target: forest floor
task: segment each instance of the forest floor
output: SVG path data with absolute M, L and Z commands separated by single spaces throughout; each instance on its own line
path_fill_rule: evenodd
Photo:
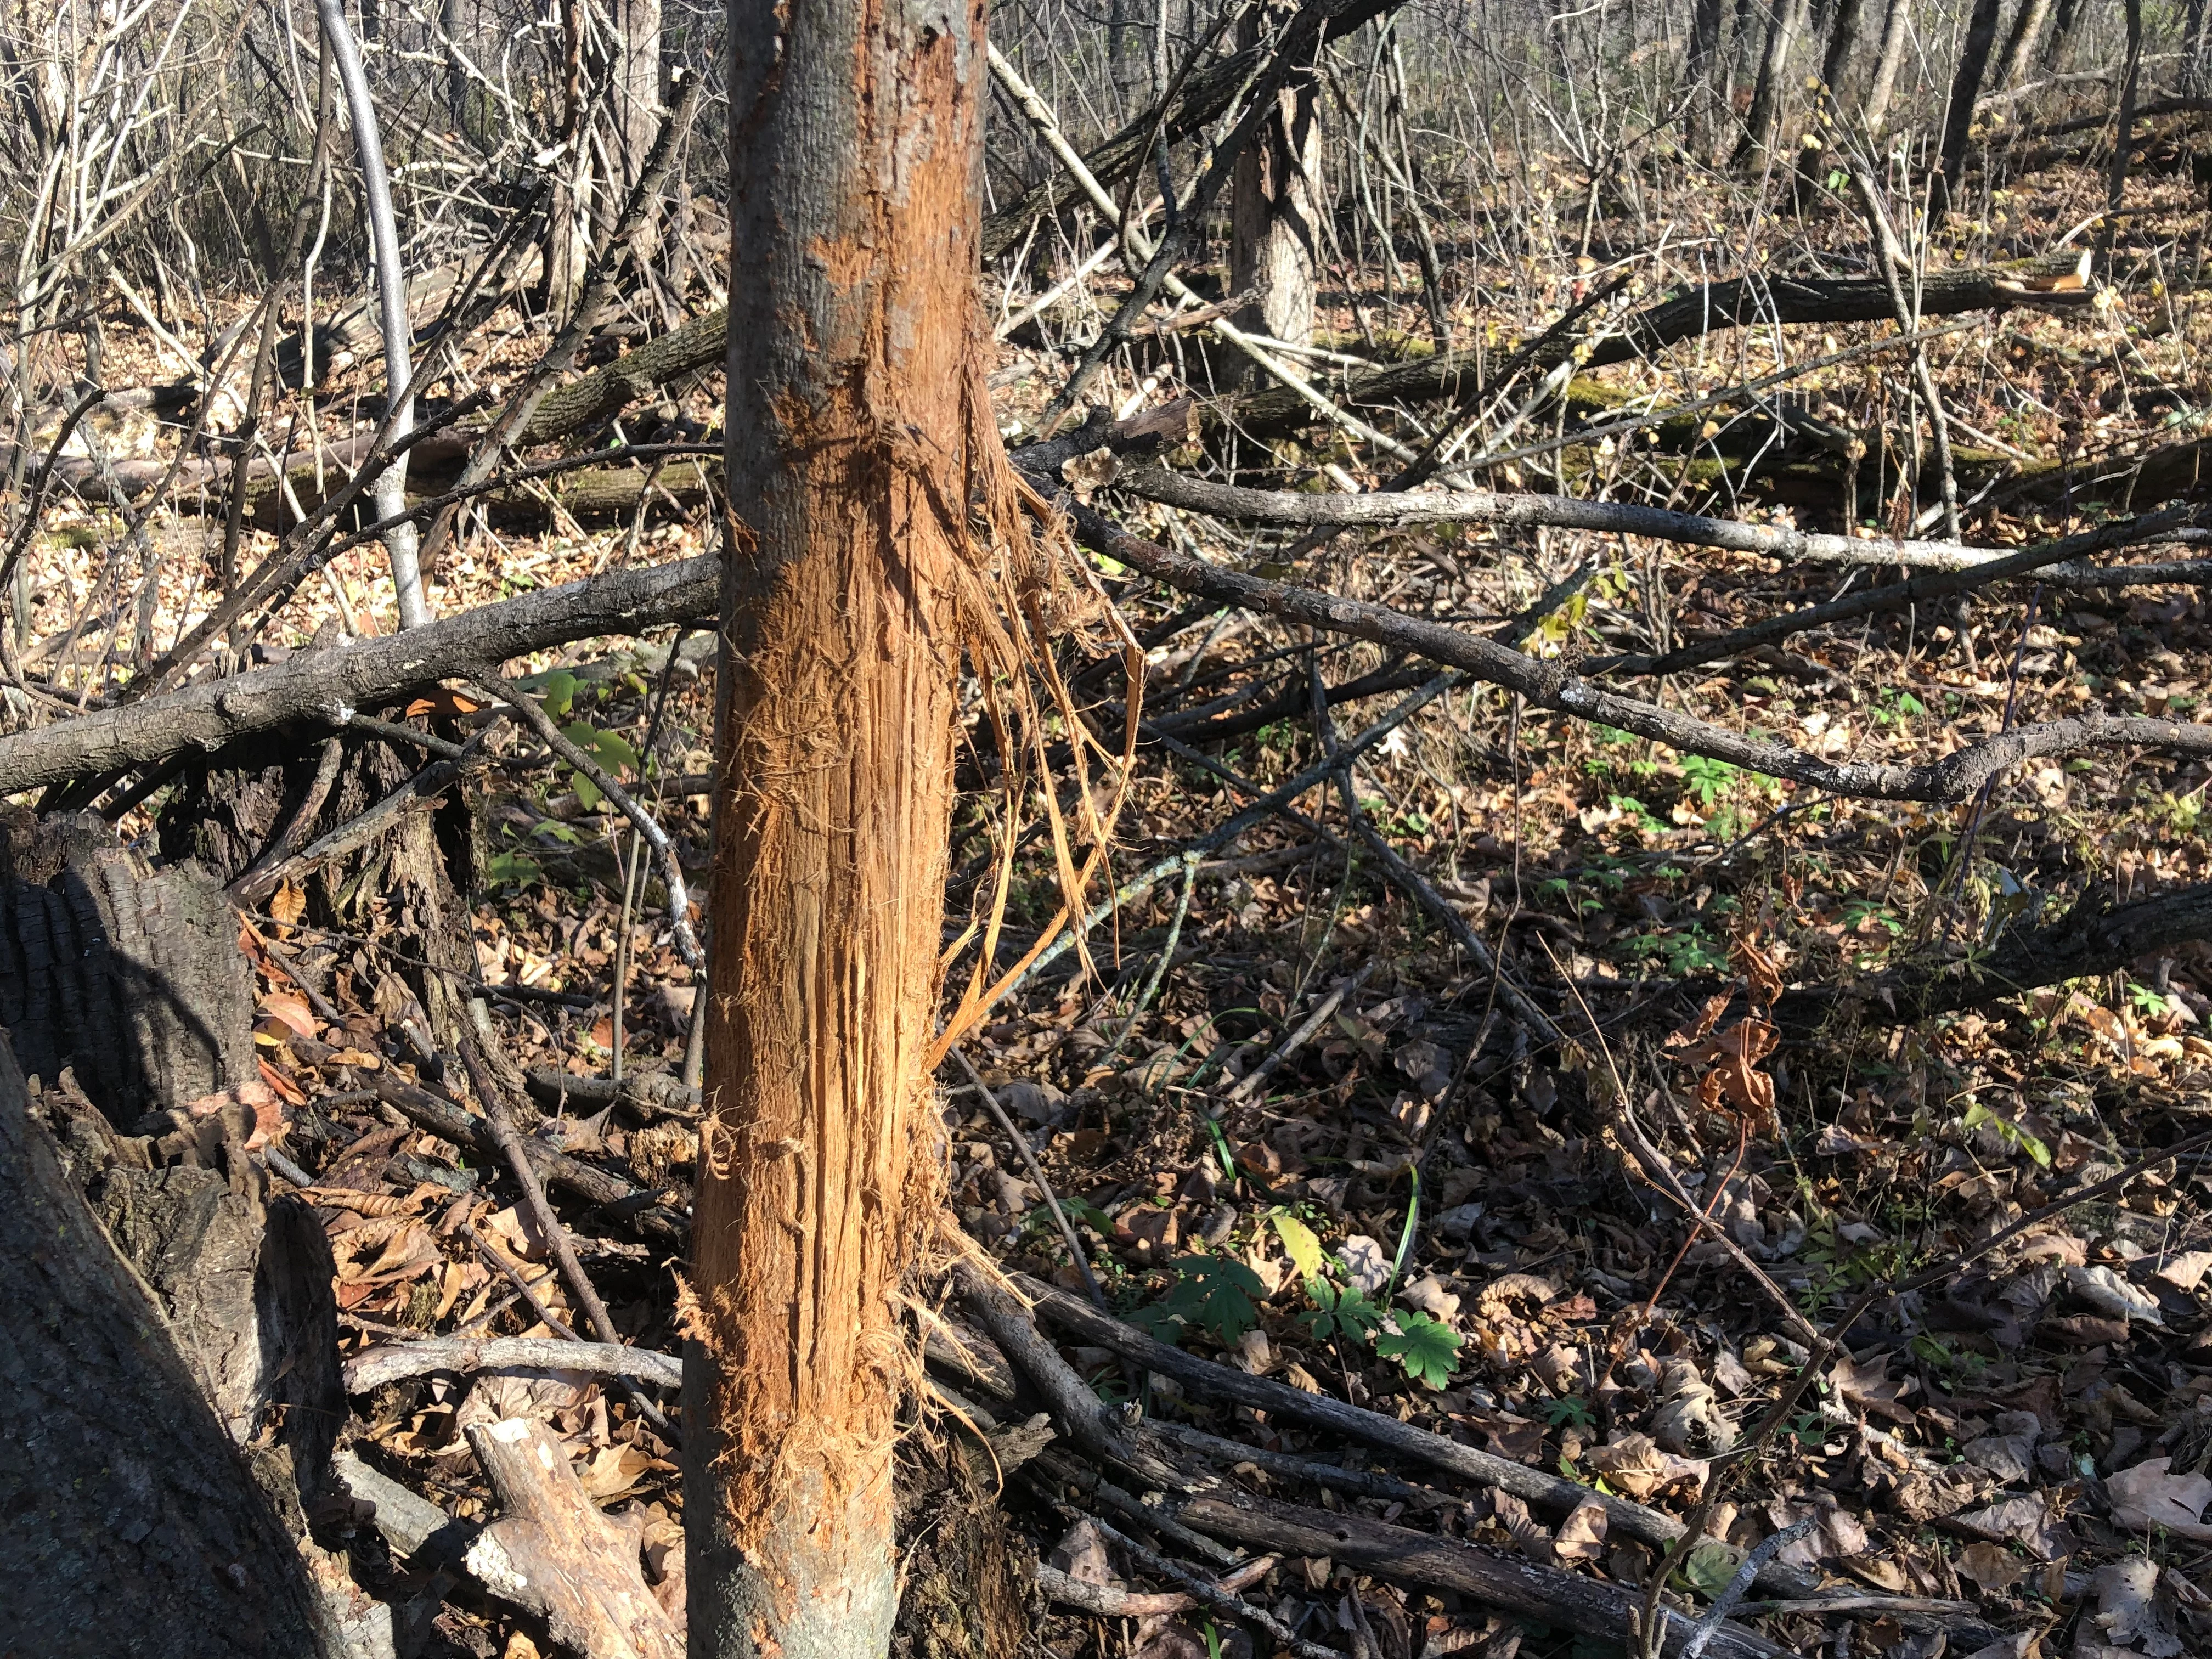
M 1034 1151 L 1114 1310 L 1226 1362 L 1686 1516 L 1716 1493 L 1706 1530 L 1729 1547 L 1679 1564 L 1683 1605 L 1702 1605 L 1759 1540 L 1812 1516 L 1784 1557 L 1874 1599 L 1862 1614 L 1771 1618 L 1761 1628 L 1792 1650 L 1931 1655 L 1946 1622 L 1981 1632 L 1980 1653 L 2177 1656 L 2212 1642 L 2212 1216 L 2204 1150 L 2069 1206 L 2148 1153 L 2212 1127 L 2212 944 L 1904 1026 L 1847 999 L 1816 1029 L 1778 1030 L 1768 987 L 1848 987 L 1907 961 L 1976 951 L 2102 893 L 2130 899 L 2212 878 L 2201 766 L 2134 752 L 2019 769 L 1959 809 L 1830 799 L 1474 688 L 1441 697 L 1356 769 L 1360 805 L 1566 1035 L 1557 1050 L 1533 1046 L 1484 973 L 1375 866 L 1327 791 L 1196 864 L 1123 904 L 1105 927 L 1005 1000 L 964 1050 Z M 577 1320 L 545 1244 L 499 1173 L 374 1103 L 364 1076 L 425 1070 L 398 1026 L 412 1001 L 373 893 L 345 928 L 318 927 L 289 887 L 241 934 L 257 970 L 269 1141 L 308 1176 L 329 1229 L 348 1353 L 434 1334 L 550 1334 L 465 1237 L 472 1226 L 555 1316 Z M 2090 709 L 2202 720 L 2212 694 L 2212 617 L 2194 588 L 2081 592 L 2014 586 L 1669 681 L 1674 704 L 1853 761 L 1929 759 L 1981 734 Z M 583 1077 L 679 1069 L 695 999 L 654 880 L 624 882 L 634 840 L 563 769 L 477 779 L 476 948 L 511 1060 Z M 1977 319 L 1934 352 L 1954 419 L 2027 453 L 2159 441 L 2212 404 L 2212 308 L 2170 251 L 2204 238 L 2184 175 L 2139 179 L 2138 258 L 2104 305 Z M 1560 533 L 1442 528 L 1344 538 L 1307 572 L 1316 584 L 1472 625 L 1512 617 L 1593 556 L 1600 566 L 1528 647 L 1567 659 L 1733 627 L 1832 590 L 1835 577 L 1764 558 Z M 417 1377 L 354 1399 L 355 1451 L 466 1522 L 493 1504 L 464 1428 L 517 1413 L 550 1422 L 596 1500 L 638 1507 L 662 1572 L 684 1515 L 674 1449 L 624 1396 L 574 1372 Z M 1594 1652 L 1586 1638 L 1310 1556 L 1245 1592 L 1315 1642 L 1393 1659 Z M 1119 604 L 1150 649 L 1146 714 L 1247 707 L 1316 674 L 1334 687 L 1394 665 L 1377 647 L 1324 641 L 1130 584 Z M 1111 857 L 1116 880 L 1178 851 L 1322 752 L 1304 714 L 1203 745 L 1206 760 L 1140 750 Z M 963 1072 L 942 1074 L 951 1216 L 1008 1269 L 1081 1291 L 1041 1188 Z M 1577 1516 L 1548 1523 L 1504 1492 L 1401 1469 L 1449 1490 L 1439 1506 L 1330 1494 L 1328 1507 L 1426 1527 L 1640 1590 L 1658 1553 Z M 434 574 L 441 612 L 609 567 L 707 550 L 697 523 L 487 532 Z M 525 1125 L 578 1158 L 687 1198 L 696 1114 L 634 1103 Z M 678 1258 L 564 1202 L 617 1326 L 632 1342 L 674 1352 Z M 2080 166 L 2034 174 L 1936 240 L 1939 259 L 2038 251 L 2096 207 L 2102 179 Z M 1516 271 L 1477 266 L 1452 326 L 1510 346 L 1614 270 L 1602 248 Z M 678 673 L 644 791 L 705 878 L 707 799 L 665 786 L 710 772 L 713 671 Z M 1060 1612 L 1038 1628 L 1048 1650 L 1201 1659 L 1251 1639 L 1200 1612 L 1097 1621 Z M 1810 344 L 1746 329 L 1669 360 L 1601 372 L 1617 390 L 1684 399 L 1742 383 Z M 42 546 L 34 637 L 117 615 L 90 508 Z M 1102 282 L 1002 353 L 993 379 L 1010 427 L 1035 416 L 1115 284 Z M 386 1582 L 443 1595 L 433 1651 L 518 1658 L 532 1639 L 495 1601 L 383 1559 L 371 1528 L 350 1543 Z M 1144 1412 L 1299 1457 L 1367 1467 L 1356 1447 L 1151 1376 Z M 1716 201 L 1706 238 L 1640 276 L 1651 295 L 1763 235 L 1806 268 L 1864 238 L 1848 211 L 1754 233 Z M 651 663 L 536 684 L 634 763 L 664 678 Z M 1174 1589 L 1011 1483 L 1004 1500 L 1048 1561 L 1093 1583 Z M 1336 284 L 1327 337 L 1357 356 L 1426 331 L 1411 263 L 1391 293 Z M 2023 1216 L 2055 1212 L 1934 1286 L 1870 1302 L 1782 1419 L 1753 1433 L 1813 1354 L 1807 1334 Z M 331 617 L 371 632 L 390 592 L 363 548 L 288 610 L 279 631 L 297 647 Z M 162 517 L 159 639 L 204 602 L 208 520 Z M 1203 355 L 1171 335 L 1100 395 L 1150 404 L 1209 388 Z M 1827 419 L 1879 426 L 1902 377 L 1848 365 L 1796 386 Z M 1002 824 L 985 790 L 957 817 L 948 937 L 966 918 Z M 1007 907 L 1011 960 L 1058 903 L 1048 842 L 1022 856 Z M 2018 544 L 2094 516 L 2081 504 L 1971 515 L 1968 540 Z M 1352 455 L 1285 447 L 1242 455 L 1243 481 L 1306 483 Z M 1747 491 L 1706 511 L 1832 529 L 1816 507 Z M 1624 1112 L 1721 1234 L 1698 1231 L 1620 1130 Z M 1062 1353 L 1116 1402 L 1130 1385 L 1111 1352 L 1071 1345 Z M 1250 539 L 1192 518 L 1179 526 L 1210 555 L 1255 556 Z M 1648 464 L 1630 447 L 1593 462 L 1625 495 Z M 676 420 L 711 431 L 717 380 L 694 388 Z M 82 654 L 50 684 L 87 690 L 107 671 Z M 1102 729 L 1119 729 L 1120 690 L 1094 676 Z M 113 330 L 110 381 L 149 341 Z M 508 672 L 586 669 L 591 645 Z M 1167 509 L 1130 507 L 1126 521 L 1169 533 Z M 1832 328 L 1825 351 L 1888 329 Z M 144 836 L 159 798 L 121 824 Z

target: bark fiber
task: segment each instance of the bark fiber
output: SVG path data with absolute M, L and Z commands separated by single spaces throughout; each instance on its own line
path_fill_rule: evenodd
M 975 376 L 982 5 L 927 0 L 732 0 L 732 257 L 751 311 L 729 334 L 731 525 L 723 584 L 724 647 L 707 1104 L 692 1262 L 700 1308 L 685 1387 L 691 1491 L 690 1631 L 694 1655 L 783 1654 L 793 1659 L 884 1654 L 896 1608 L 891 1462 L 904 1352 L 891 1299 L 934 1208 L 925 1056 L 933 1036 L 963 592 L 974 580 L 965 522 L 979 436 L 991 435 Z

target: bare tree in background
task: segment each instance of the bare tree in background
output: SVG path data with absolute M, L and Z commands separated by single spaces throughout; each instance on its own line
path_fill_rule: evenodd
M 1254 295 L 1239 313 L 1240 326 L 1273 338 L 1303 345 L 1311 337 L 1316 307 L 1322 145 L 1316 80 L 1310 72 L 1300 72 L 1274 94 L 1275 111 L 1237 162 L 1231 209 L 1231 292 Z M 1287 17 L 1287 8 L 1248 14 L 1239 27 L 1240 47 L 1252 47 Z

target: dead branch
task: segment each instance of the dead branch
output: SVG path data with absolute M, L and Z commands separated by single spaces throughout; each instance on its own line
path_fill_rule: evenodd
M 1747 326 L 1886 321 L 1893 316 L 1887 286 L 1880 277 L 1806 278 L 1741 277 L 1700 286 L 1638 313 L 1590 346 L 1584 367 L 1594 368 L 1655 356 L 1667 347 L 1711 332 Z M 2075 270 L 2079 255 L 2069 254 L 2011 265 L 1929 272 L 1917 309 L 1922 318 L 2028 305 L 2077 306 L 2094 298 L 2087 289 L 2041 291 L 2027 283 Z M 1477 352 L 1462 350 L 1393 366 L 1352 378 L 1340 389 L 1339 402 L 1371 407 L 1445 398 L 1464 400 L 1488 395 Z M 1241 397 L 1218 420 L 1223 426 L 1259 436 L 1278 435 L 1306 422 L 1302 403 L 1279 390 Z M 1561 338 L 1530 365 L 1541 371 L 1569 359 L 1578 342 Z
M 348 1394 L 364 1394 L 389 1382 L 441 1370 L 469 1371 L 511 1368 L 568 1370 L 620 1377 L 672 1389 L 681 1387 L 681 1359 L 676 1357 L 620 1343 L 518 1337 L 490 1339 L 433 1338 L 423 1340 L 384 1344 L 367 1349 L 348 1362 L 344 1376 Z
M 1505 1556 L 1466 1542 L 1382 1523 L 1348 1510 L 1324 1511 L 1231 1492 L 1193 1498 L 1180 1511 L 1186 1523 L 1243 1544 L 1291 1553 L 1327 1557 L 1404 1583 L 1466 1595 L 1491 1606 L 1613 1642 L 1628 1642 L 1635 1633 L 1641 1598 L 1626 1589 Z M 1735 1659 L 1780 1659 L 1790 1651 L 1739 1626 L 1721 1624 L 1708 1640 L 1709 1650 Z M 1665 1608 L 1667 1654 L 1686 1653 L 1698 1626 L 1679 1612 Z
M 1664 1546 L 1680 1535 L 1683 1525 L 1670 1516 L 1547 1472 L 1475 1449 L 1389 1417 L 1223 1365 L 1166 1345 L 1036 1281 L 1023 1278 L 1016 1281 L 1043 1318 L 1075 1335 L 1215 1397 L 1340 1434 L 1512 1494 L 1553 1512 L 1565 1513 L 1589 1501 L 1604 1507 L 1610 1528 L 1648 1543 Z M 1778 1595 L 1800 1595 L 1810 1589 L 1810 1581 L 1793 1569 L 1771 1565 L 1759 1579 Z
M 396 637 L 353 640 L 299 653 L 284 663 L 232 678 L 199 682 L 170 693 L 0 739 L 0 797 L 94 773 L 114 772 L 160 761 L 192 748 L 212 750 L 241 736 L 301 720 L 340 721 L 353 708 L 387 704 L 405 691 L 448 678 L 484 673 L 507 659 L 556 644 L 608 633 L 633 634 L 713 614 L 719 601 L 719 561 L 704 558 L 618 572 L 483 606 Z
M 1322 629 L 1418 653 L 1522 696 L 1532 705 L 1652 738 L 1683 752 L 1723 759 L 1744 769 L 1845 797 L 1939 802 L 1964 799 L 1997 773 L 2024 761 L 2112 747 L 2154 746 L 2185 754 L 2212 756 L 2212 727 L 2142 717 L 2086 717 L 2026 726 L 1964 748 L 1939 762 L 1918 766 L 1831 763 L 1789 745 L 1755 738 L 1647 702 L 1607 692 L 1561 665 L 1532 659 L 1470 633 L 1366 603 L 1233 572 L 1129 535 L 1092 510 L 1070 501 L 1063 504 L 1084 544 L 1170 586 Z

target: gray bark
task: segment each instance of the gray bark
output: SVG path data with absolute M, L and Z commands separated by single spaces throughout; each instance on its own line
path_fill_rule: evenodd
M 11 1517 L 9 1548 L 0 1553 L 0 1595 L 11 1644 L 46 1659 L 290 1659 L 339 1653 L 287 1528 L 231 1444 L 145 1282 L 119 1257 L 80 1194 L 49 1133 L 33 1119 L 11 1046 L 0 1036 L 0 1180 L 11 1200 L 0 1209 L 0 1252 L 16 1310 L 0 1327 L 0 1384 L 9 1403 L 10 1442 L 0 1462 L 0 1513 Z
M 211 750 L 240 737 L 301 720 L 340 721 L 353 711 L 383 706 L 406 691 L 451 677 L 485 673 L 512 657 L 566 641 L 609 633 L 635 633 L 712 614 L 718 601 L 718 562 L 710 556 L 656 567 L 623 571 L 477 608 L 404 635 L 356 640 L 301 653 L 284 663 L 234 677 L 198 683 L 162 696 L 93 713 L 0 740 L 0 797 L 97 772 L 112 772 L 160 761 L 193 747 Z

